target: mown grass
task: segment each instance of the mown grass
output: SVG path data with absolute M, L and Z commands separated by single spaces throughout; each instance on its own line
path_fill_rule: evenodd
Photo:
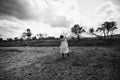
M 0 50 L 0 80 L 120 80 L 119 75 L 120 77 L 120 67 L 119 69 L 120 63 L 120 58 L 119 49 L 120 47 L 77 47 L 70 47 L 70 51 L 71 55 L 70 57 L 65 56 L 65 58 L 61 58 L 63 57 L 59 54 L 59 48 L 57 47 L 1 47 Z

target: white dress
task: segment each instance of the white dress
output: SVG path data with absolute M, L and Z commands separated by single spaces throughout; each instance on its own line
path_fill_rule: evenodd
M 64 40 L 61 40 L 60 48 L 60 52 L 61 54 L 64 53 L 65 54 L 69 52 L 68 43 L 66 39 L 62 39 Z

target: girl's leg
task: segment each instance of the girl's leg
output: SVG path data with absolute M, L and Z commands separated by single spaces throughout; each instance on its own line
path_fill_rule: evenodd
M 67 53 L 67 56 L 70 57 L 70 55 L 71 54 Z

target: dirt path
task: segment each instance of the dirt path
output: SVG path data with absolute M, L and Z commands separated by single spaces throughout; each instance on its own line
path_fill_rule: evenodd
M 59 48 L 57 47 L 3 47 L 5 48 L 0 48 L 0 80 L 43 80 L 120 80 L 119 75 L 120 77 L 120 67 L 119 69 L 120 64 L 119 50 L 115 48 L 95 47 L 71 47 L 70 50 L 71 55 L 68 59 L 67 55 L 66 58 L 62 58 L 60 54 L 59 53 Z

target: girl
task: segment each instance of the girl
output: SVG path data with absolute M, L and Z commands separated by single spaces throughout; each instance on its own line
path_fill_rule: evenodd
M 64 58 L 64 54 L 67 54 L 68 57 L 70 57 L 69 52 L 68 43 L 66 37 L 62 35 L 60 35 L 60 42 L 61 40 L 60 48 L 60 52 Z

